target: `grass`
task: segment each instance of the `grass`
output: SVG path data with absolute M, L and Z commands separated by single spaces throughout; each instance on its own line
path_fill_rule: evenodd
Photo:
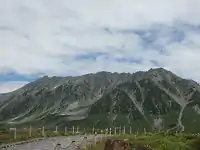
M 154 150 L 200 150 L 200 139 L 198 136 L 190 134 L 179 134 L 175 135 L 163 133 L 147 133 L 149 134 L 130 135 L 124 135 L 118 136 L 120 135 L 113 136 L 112 139 L 130 139 L 131 142 L 133 146 L 133 148 L 139 145 L 147 146 L 152 148 Z M 103 150 L 104 148 L 105 140 L 100 143 L 96 145 L 90 146 L 87 147 L 87 150 Z

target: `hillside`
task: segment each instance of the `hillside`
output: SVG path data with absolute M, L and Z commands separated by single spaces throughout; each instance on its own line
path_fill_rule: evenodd
M 57 124 L 60 126 L 68 125 L 91 126 L 103 127 L 112 126 L 133 126 L 134 130 L 143 130 L 143 128 L 150 130 L 154 129 L 159 130 L 172 130 L 193 132 L 200 131 L 198 127 L 200 124 L 200 99 L 200 85 L 193 81 L 184 79 L 162 68 L 152 69 L 145 72 L 137 72 L 132 74 L 124 73 L 118 74 L 120 73 L 99 72 L 95 74 L 87 74 L 82 76 L 72 77 L 48 77 L 46 76 L 28 84 L 21 88 L 13 92 L 0 95 L 0 123 L 5 124 L 27 124 L 31 123 L 37 125 L 53 125 Z

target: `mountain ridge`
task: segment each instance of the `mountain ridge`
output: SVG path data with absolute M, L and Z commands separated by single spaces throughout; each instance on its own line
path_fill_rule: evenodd
M 195 119 L 195 126 L 200 124 L 199 113 L 200 115 L 200 102 L 199 98 L 200 94 L 200 85 L 195 81 L 184 79 L 169 71 L 162 68 L 158 68 L 145 71 L 140 71 L 132 74 L 128 73 L 112 73 L 103 71 L 93 74 L 89 74 L 73 77 L 49 77 L 45 76 L 35 81 L 30 83 L 15 91 L 5 94 L 0 94 L 0 122 L 2 123 L 11 125 L 32 123 L 49 124 L 59 124 L 60 126 L 74 124 L 84 124 L 84 126 L 92 125 L 99 126 L 118 126 L 121 124 L 132 125 L 143 128 L 162 130 L 176 130 L 180 132 L 194 130 L 188 125 L 188 120 Z M 194 116 L 189 118 L 186 116 Z M 173 123 L 175 125 L 171 127 Z

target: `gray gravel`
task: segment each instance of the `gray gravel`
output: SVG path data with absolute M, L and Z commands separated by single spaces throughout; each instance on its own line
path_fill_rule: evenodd
M 71 143 L 72 141 L 76 141 L 75 144 L 78 145 L 82 142 L 82 147 L 82 148 L 87 144 L 92 142 L 90 141 L 94 141 L 95 137 L 94 135 L 87 135 L 87 140 L 83 142 L 82 141 L 83 140 L 84 136 L 85 135 L 75 135 L 77 136 L 61 137 L 57 137 L 45 139 L 37 141 L 31 143 L 27 143 L 22 145 L 16 145 L 11 147 L 5 148 L 1 148 L 1 150 L 54 150 L 56 144 L 59 143 L 60 143 L 62 147 L 68 147 Z M 65 150 L 75 150 L 75 146 L 73 144 L 72 146 Z M 96 138 L 98 140 L 100 140 L 101 136 L 102 135 L 97 135 Z

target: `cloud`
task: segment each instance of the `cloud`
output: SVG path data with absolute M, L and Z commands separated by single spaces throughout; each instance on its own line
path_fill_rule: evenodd
M 63 76 L 70 75 L 78 75 L 90 72 L 95 72 L 104 70 L 114 72 L 134 72 L 140 70 L 146 70 L 153 67 L 163 67 L 172 71 L 183 77 L 191 78 L 200 82 L 200 69 L 197 64 L 200 60 L 200 46 L 199 42 L 200 38 L 200 8 L 200 0 L 140 0 L 103 0 L 99 1 L 95 0 L 64 0 L 33 0 L 5 0 L 7 1 L 0 0 L 0 74 L 8 75 L 11 72 L 17 74 L 26 78 L 45 75 L 59 75 Z M 22 79 L 17 78 L 13 75 L 16 81 L 21 81 Z M 6 83 L 10 80 L 2 81 Z
M 0 82 L 0 93 L 6 93 L 11 92 L 23 86 L 29 82 L 24 82 L 26 81 L 22 82 Z

